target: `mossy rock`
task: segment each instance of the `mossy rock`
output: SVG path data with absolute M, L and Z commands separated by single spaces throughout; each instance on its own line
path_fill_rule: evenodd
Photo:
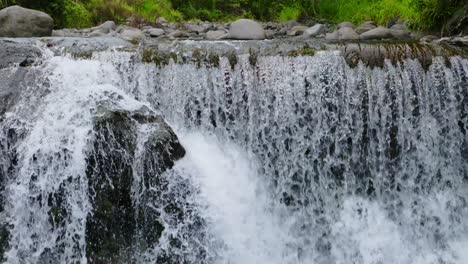
M 316 49 L 313 48 L 306 45 L 307 46 L 302 47 L 299 49 L 293 50 L 288 53 L 288 55 L 292 57 L 303 56 L 314 56 L 316 52 Z
M 163 53 L 154 48 L 144 48 L 142 52 L 142 62 L 147 64 L 152 63 L 158 66 L 158 67 L 162 67 L 167 66 L 170 62 L 171 58 L 176 64 L 178 62 L 178 58 L 176 54 L 172 52 L 170 53 Z

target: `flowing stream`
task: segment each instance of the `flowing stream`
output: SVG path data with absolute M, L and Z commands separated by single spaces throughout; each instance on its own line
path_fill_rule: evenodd
M 85 164 L 93 137 L 93 117 L 102 103 L 130 111 L 145 107 L 162 115 L 175 131 L 187 153 L 171 170 L 165 172 L 167 183 L 163 195 L 155 185 L 152 208 L 158 212 L 164 229 L 157 246 L 133 257 L 137 263 L 290 264 L 350 264 L 468 264 L 468 60 L 455 57 L 448 59 L 436 58 L 427 70 L 414 60 L 396 64 L 386 62 L 384 67 L 372 69 L 361 64 L 351 69 L 336 51 L 322 51 L 311 57 L 259 56 L 253 64 L 247 55 L 238 57 L 237 65 L 230 65 L 228 58 L 221 58 L 219 66 L 171 63 L 163 68 L 141 63 L 133 52 L 110 51 L 96 53 L 89 60 L 47 55 L 42 65 L 33 66 L 29 73 L 21 99 L 0 124 L 0 174 L 3 185 L 0 219 L 9 231 L 8 248 L 5 253 L 5 263 L 94 263 L 86 257 L 86 217 L 92 212 Z M 143 125 L 139 128 L 133 168 L 134 180 L 132 190 L 138 194 L 138 182 L 143 180 L 143 149 L 153 128 Z M 69 214 L 58 226 L 50 222 L 51 194 L 59 192 L 66 194 L 59 200 Z M 185 214 L 184 221 L 175 221 L 164 207 L 175 202 Z M 15 74 L 19 67 L 0 69 L 2 74 Z M 137 205 L 140 198 L 136 194 L 133 201 Z

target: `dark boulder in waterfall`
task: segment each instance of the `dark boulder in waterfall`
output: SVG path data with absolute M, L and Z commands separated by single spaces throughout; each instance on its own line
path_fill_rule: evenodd
M 163 172 L 173 167 L 175 161 L 183 157 L 185 152 L 176 135 L 160 116 L 154 114 L 144 109 L 134 112 L 124 111 L 102 110 L 96 119 L 94 125 L 95 137 L 92 150 L 87 161 L 87 170 L 90 198 L 93 205 L 93 210 L 87 221 L 86 239 L 87 243 L 87 257 L 91 263 L 130 263 L 132 258 L 139 252 L 154 247 L 165 227 L 158 220 L 159 216 L 157 212 L 147 208 L 147 200 L 151 198 L 149 192 L 150 186 L 158 186 Z M 145 130 L 144 137 L 139 133 L 139 129 Z

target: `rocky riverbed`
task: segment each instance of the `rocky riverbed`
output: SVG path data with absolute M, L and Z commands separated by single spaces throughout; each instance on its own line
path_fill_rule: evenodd
M 296 21 L 281 22 L 269 22 L 261 23 L 248 19 L 241 19 L 229 23 L 203 22 L 187 22 L 171 23 L 161 16 L 155 21 L 146 21 L 137 17 L 129 17 L 124 24 L 118 25 L 113 21 L 108 21 L 96 27 L 81 29 L 68 28 L 64 29 L 53 29 L 53 19 L 45 13 L 16 6 L 11 6 L 0 11 L 0 37 L 68 37 L 81 38 L 114 37 L 119 38 L 134 44 L 149 40 L 258 40 L 289 39 L 300 41 L 313 39 L 322 40 L 327 43 L 386 41 L 395 42 L 413 42 L 438 44 L 443 43 L 458 46 L 468 46 L 468 36 L 467 17 L 458 15 L 451 20 L 448 31 L 454 36 L 448 37 L 442 37 L 420 32 L 411 31 L 407 27 L 407 22 L 396 19 L 390 21 L 385 25 L 378 25 L 372 21 L 367 21 L 360 25 L 355 25 L 350 22 L 344 22 L 337 24 L 333 24 L 326 21 L 300 23 Z

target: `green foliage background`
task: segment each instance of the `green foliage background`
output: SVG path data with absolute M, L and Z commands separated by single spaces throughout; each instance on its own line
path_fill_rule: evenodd
M 465 4 L 465 0 L 0 0 L 0 8 L 16 4 L 26 7 L 44 11 L 52 15 L 56 23 L 56 27 L 88 27 L 107 20 L 122 22 L 132 14 L 153 22 L 157 17 L 162 16 L 171 21 L 192 20 L 227 21 L 242 17 L 266 21 L 274 21 L 327 19 L 334 22 L 349 21 L 358 24 L 366 20 L 371 20 L 383 25 L 391 18 L 399 16 L 401 20 L 408 20 L 413 28 L 424 30 L 440 30 L 444 22 L 459 8 Z

